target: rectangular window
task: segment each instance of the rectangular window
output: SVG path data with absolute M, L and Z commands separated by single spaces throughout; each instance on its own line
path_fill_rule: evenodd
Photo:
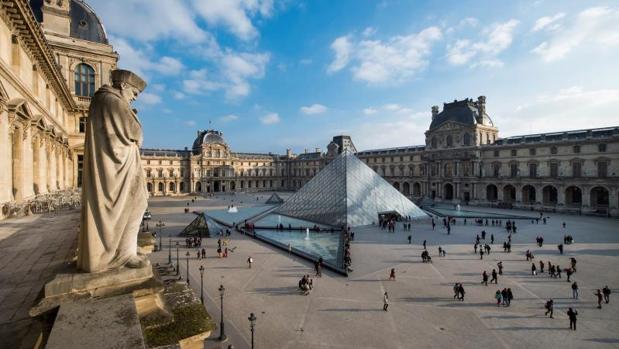
M 555 178 L 559 177 L 558 176 L 558 163 L 550 163 L 550 177 Z
M 496 150 L 494 152 L 494 157 L 499 157 L 499 152 L 500 151 Z
M 511 156 L 517 156 L 517 151 L 516 149 L 512 149 L 511 152 Z
M 537 164 L 529 164 L 529 177 L 533 177 L 531 178 L 537 177 Z
M 86 125 L 87 119 L 86 117 L 80 117 L 79 120 L 79 133 L 85 133 L 86 129 Z
M 554 155 L 557 154 L 558 150 L 557 151 L 557 147 L 554 146 L 550 148 L 550 153 Z
M 534 148 L 530 148 L 529 151 L 529 155 L 536 155 L 536 149 Z
M 499 177 L 500 171 L 500 164 L 497 163 L 493 165 L 493 176 L 496 177 L 494 178 Z
M 572 173 L 573 177 L 581 177 L 581 163 L 577 161 L 572 164 Z
M 605 144 L 599 144 L 598 147 L 598 151 L 601 152 L 606 152 L 607 145 Z
M 598 161 L 597 165 L 597 169 L 598 177 L 602 178 L 606 178 L 607 177 L 608 163 L 605 161 Z
M 573 146 L 573 152 L 576 153 L 580 153 L 580 146 L 576 145 L 578 146 Z

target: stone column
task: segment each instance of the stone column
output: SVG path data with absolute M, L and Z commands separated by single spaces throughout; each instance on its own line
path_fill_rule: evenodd
M 40 179 L 39 183 L 40 183 L 39 191 L 42 195 L 48 192 L 48 183 L 49 173 L 48 168 L 49 164 L 48 151 L 47 152 L 48 146 L 48 140 L 42 136 L 40 140 L 39 155 L 39 160 L 40 164 L 39 167 Z
M 5 169 L 0 172 L 0 203 L 10 201 L 12 198 L 11 187 L 12 189 L 12 182 L 11 171 L 7 170 L 11 167 L 12 145 L 11 138 L 12 136 L 9 131 L 8 115 L 6 110 L 3 105 L 0 108 L 0 150 L 0 168 Z M 0 211 L 0 217 L 2 217 L 2 213 Z
M 566 203 L 565 192 L 566 187 L 563 185 L 559 185 L 561 186 L 557 186 L 557 206 L 565 206 Z
M 15 127 L 13 130 L 11 139 L 12 143 L 12 192 L 13 200 L 17 202 L 21 202 L 23 198 L 23 138 L 23 129 Z
M 34 196 L 34 182 L 33 178 L 34 176 L 33 172 L 34 168 L 33 160 L 33 156 L 32 137 L 31 138 L 32 130 L 29 124 L 24 129 L 22 137 L 23 146 L 22 163 L 22 168 L 23 186 L 22 184 L 24 198 L 29 198 Z
M 49 166 L 48 190 L 50 193 L 56 191 L 57 172 L 56 169 L 57 164 L 56 163 L 56 157 L 55 153 L 56 145 L 51 143 L 50 147 L 50 151 L 48 152 Z M 54 141 L 49 141 L 52 142 Z
M 63 188 L 61 188 L 62 176 L 62 163 L 61 146 L 57 144 L 57 149 L 55 153 L 56 167 L 56 179 L 55 186 L 56 190 L 59 190 Z
M 33 190 L 35 195 L 40 194 L 41 188 L 40 177 L 41 179 L 40 160 L 40 135 L 36 135 L 32 137 L 32 160 L 33 170 L 32 168 L 33 176 Z
M 515 201 L 518 203 L 522 203 L 523 198 L 522 195 L 522 185 L 518 186 L 515 186 L 516 190 Z

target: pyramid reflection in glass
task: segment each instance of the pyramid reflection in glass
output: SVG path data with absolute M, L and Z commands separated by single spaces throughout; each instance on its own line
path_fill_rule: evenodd
M 368 225 L 378 221 L 378 214 L 383 213 L 394 213 L 413 219 L 426 218 L 427 214 L 414 204 L 352 153 L 345 151 L 337 157 L 299 190 L 281 205 L 275 212 L 288 216 L 305 219 L 309 221 L 337 226 L 347 225 L 352 226 Z

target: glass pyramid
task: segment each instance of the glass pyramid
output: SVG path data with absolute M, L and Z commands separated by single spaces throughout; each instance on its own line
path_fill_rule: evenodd
M 368 225 L 378 221 L 378 213 L 394 213 L 413 219 L 424 218 L 428 215 L 398 191 L 390 184 L 349 151 L 345 151 L 337 157 L 299 190 L 285 201 L 275 212 L 289 216 L 339 227 L 343 225 L 353 226 Z
M 278 205 L 284 202 L 284 201 L 277 193 L 273 193 L 269 199 L 265 202 L 265 204 L 274 205 Z
M 209 223 L 207 219 L 203 213 L 199 213 L 195 219 L 182 230 L 179 236 L 191 236 L 210 237 L 210 228 Z

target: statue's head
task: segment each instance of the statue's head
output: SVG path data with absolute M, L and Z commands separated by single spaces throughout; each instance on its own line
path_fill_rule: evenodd
M 126 70 L 116 69 L 111 72 L 112 83 L 115 88 L 119 89 L 123 98 L 129 103 L 137 99 L 137 96 L 144 90 L 146 86 L 146 82 L 136 74 L 130 71 Z

